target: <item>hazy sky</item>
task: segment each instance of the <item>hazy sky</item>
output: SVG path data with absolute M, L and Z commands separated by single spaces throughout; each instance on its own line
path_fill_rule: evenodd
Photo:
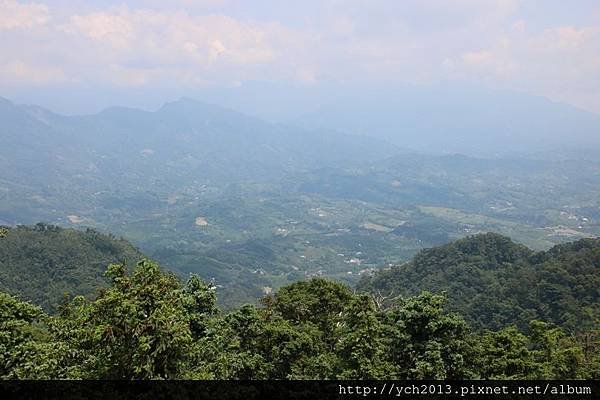
M 235 87 L 253 81 L 312 86 L 328 84 L 413 84 L 460 83 L 480 85 L 491 88 L 514 89 L 564 102 L 600 113 L 600 0 L 357 0 L 249 1 L 234 0 L 112 1 L 28 1 L 0 0 L 0 95 L 26 99 L 38 92 L 48 93 L 81 89 L 102 92 L 106 103 L 127 103 L 122 93 L 143 93 L 150 97 L 165 93 L 185 94 L 204 88 Z

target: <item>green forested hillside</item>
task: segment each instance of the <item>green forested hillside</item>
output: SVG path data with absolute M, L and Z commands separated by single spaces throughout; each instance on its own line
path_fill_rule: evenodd
M 139 260 L 141 253 L 128 242 L 93 230 L 80 231 L 42 224 L 31 226 L 20 226 L 13 228 L 2 228 L 4 236 L 0 242 L 0 290 L 17 295 L 24 299 L 32 301 L 48 311 L 53 311 L 66 295 L 82 294 L 89 295 L 106 283 L 104 276 L 105 269 L 108 264 L 118 262 L 131 266 Z
M 378 273 L 361 281 L 357 288 L 375 293 L 385 302 L 386 298 L 415 295 L 424 290 L 447 293 L 450 309 L 461 314 L 476 328 L 498 329 L 513 323 L 524 329 L 531 319 L 540 319 L 554 323 L 572 331 L 578 331 L 589 327 L 600 320 L 600 239 L 583 239 L 554 247 L 544 252 L 535 252 L 500 235 L 489 233 L 468 237 L 446 245 L 421 251 L 409 262 Z
M 110 286 L 94 300 L 77 297 L 61 308 L 60 315 L 48 316 L 35 306 L 0 292 L 0 378 L 20 379 L 158 379 L 162 378 L 207 379 L 461 379 L 475 378 L 520 379 L 600 378 L 598 331 L 591 330 L 578 337 L 542 321 L 531 321 L 528 335 L 513 327 L 481 333 L 473 332 L 460 316 L 445 310 L 445 297 L 424 292 L 419 296 L 397 300 L 387 308 L 380 308 L 371 296 L 354 292 L 343 284 L 319 278 L 292 284 L 263 299 L 263 307 L 247 305 L 226 314 L 217 309 L 214 288 L 194 276 L 183 286 L 173 274 L 162 273 L 156 264 L 144 259 L 130 275 L 123 265 L 109 265 Z

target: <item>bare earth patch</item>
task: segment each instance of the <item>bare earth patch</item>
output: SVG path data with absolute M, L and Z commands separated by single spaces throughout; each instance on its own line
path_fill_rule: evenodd
M 73 224 L 77 224 L 85 222 L 85 218 L 80 217 L 76 215 L 68 215 L 67 218 L 69 222 Z
M 197 217 L 195 220 L 195 225 L 200 226 L 207 226 L 209 225 L 205 218 L 203 217 Z
M 361 225 L 362 228 L 379 232 L 384 232 L 386 233 L 392 231 L 393 229 L 382 225 L 370 222 L 366 222 Z

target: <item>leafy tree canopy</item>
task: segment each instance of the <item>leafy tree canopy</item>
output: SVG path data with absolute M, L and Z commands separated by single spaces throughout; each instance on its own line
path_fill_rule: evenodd
M 495 331 L 473 332 L 462 317 L 446 310 L 446 297 L 425 292 L 417 296 L 397 299 L 386 308 L 379 307 L 371 295 L 355 292 L 341 284 L 321 279 L 299 282 L 283 288 L 263 301 L 264 307 L 246 305 L 225 314 L 217 308 L 214 288 L 194 275 L 183 285 L 174 274 L 162 272 L 156 263 L 143 258 L 131 273 L 123 264 L 111 264 L 106 273 L 109 283 L 94 299 L 78 296 L 64 304 L 57 315 L 48 316 L 40 308 L 5 293 L 0 293 L 0 374 L 1 378 L 64 379 L 369 379 L 558 378 L 598 378 L 600 369 L 598 329 L 577 337 L 552 324 L 533 320 L 527 334 L 514 326 Z

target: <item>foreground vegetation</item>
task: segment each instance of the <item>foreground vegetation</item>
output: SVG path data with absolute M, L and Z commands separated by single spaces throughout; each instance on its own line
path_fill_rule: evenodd
M 411 262 L 380 273 L 361 283 L 359 293 L 342 283 L 320 278 L 300 281 L 280 288 L 254 305 L 246 305 L 225 311 L 218 308 L 216 286 L 193 274 L 184 285 L 176 274 L 161 271 L 158 265 L 143 257 L 129 242 L 91 230 L 79 231 L 41 224 L 32 227 L 0 228 L 0 378 L 27 379 L 318 379 L 343 378 L 438 379 L 600 378 L 600 331 L 598 323 L 598 267 L 600 263 L 600 245 L 598 239 L 585 239 L 556 247 L 546 252 L 535 252 L 496 234 L 477 235 L 419 253 Z
M 6 294 L 0 294 L 0 376 L 4 378 L 33 379 L 180 379 L 281 379 L 378 378 L 408 379 L 441 378 L 453 379 L 474 378 L 514 379 L 523 378 L 600 378 L 599 329 L 573 336 L 555 326 L 539 321 L 531 321 L 527 334 L 514 327 L 474 334 L 460 315 L 444 311 L 445 297 L 425 292 L 415 297 L 398 299 L 387 308 L 379 308 L 370 295 L 354 292 L 345 285 L 319 278 L 295 283 L 262 300 L 263 307 L 247 305 L 226 314 L 217 309 L 215 289 L 194 275 L 183 286 L 173 274 L 161 272 L 158 265 L 148 260 L 142 260 L 131 274 L 124 265 L 112 264 L 107 271 L 111 286 L 99 292 L 95 300 L 78 296 L 65 303 L 57 315 L 49 316 L 39 307 Z

